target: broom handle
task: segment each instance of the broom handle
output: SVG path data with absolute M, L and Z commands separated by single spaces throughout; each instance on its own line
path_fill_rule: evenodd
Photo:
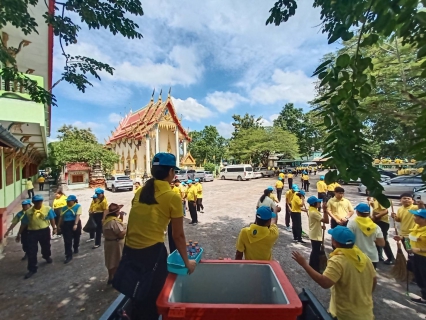
M 394 224 L 395 233 L 398 237 L 398 232 L 395 219 L 393 218 L 392 217 Z M 391 200 L 391 205 L 392 213 L 394 213 L 394 210 L 393 203 Z
M 321 230 L 323 231 L 322 236 L 322 245 L 324 245 L 325 233 L 325 229 Z M 324 228 L 325 224 L 325 223 L 323 223 L 322 225 Z

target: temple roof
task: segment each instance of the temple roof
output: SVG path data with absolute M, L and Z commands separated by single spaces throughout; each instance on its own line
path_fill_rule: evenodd
M 147 133 L 159 122 L 167 109 L 172 121 L 177 127 L 179 131 L 189 142 L 191 139 L 187 132 L 183 127 L 176 113 L 170 94 L 167 99 L 163 102 L 161 98 L 156 102 L 152 99 L 146 106 L 132 113 L 132 111 L 121 120 L 118 126 L 106 142 L 106 146 L 111 143 L 120 139 L 134 139 L 138 140 L 144 138 Z

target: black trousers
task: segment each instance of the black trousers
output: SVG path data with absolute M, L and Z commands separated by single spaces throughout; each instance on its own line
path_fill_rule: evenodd
M 200 210 L 204 210 L 204 205 L 203 207 L 202 200 L 204 199 L 200 198 L 197 198 L 197 204 L 196 202 L 197 208 L 198 213 Z
M 167 266 L 167 251 L 163 243 L 158 243 L 150 247 L 142 249 L 134 249 L 125 245 L 123 251 L 122 260 L 125 261 L 129 260 L 141 263 L 145 270 L 152 270 L 157 260 L 159 261 L 156 270 L 153 275 L 152 285 L 148 294 L 144 300 L 140 301 L 133 300 L 132 305 L 131 320 L 158 320 L 159 315 L 157 310 L 156 301 L 163 287 L 168 275 Z
M 29 189 L 27 190 L 28 194 L 28 198 L 31 199 L 34 197 L 34 189 Z
M 393 260 L 395 259 L 392 250 L 388 241 L 388 231 L 390 226 L 389 223 L 383 221 L 379 221 L 375 223 L 381 228 L 384 238 L 385 242 L 385 246 L 383 248 L 377 246 L 377 249 L 380 257 L 382 258 L 382 252 L 384 251 L 388 259 Z
M 292 229 L 293 235 L 294 240 L 302 240 L 302 225 L 301 212 L 291 212 L 292 225 Z
M 307 193 L 309 190 L 309 184 L 310 186 L 309 180 L 303 180 L 303 188 Z
M 320 263 L 319 259 L 321 246 L 322 241 L 312 240 L 311 239 L 312 250 L 310 255 L 309 264 L 315 271 L 320 272 Z
M 44 183 L 39 183 L 39 191 L 43 191 L 44 189 Z
M 329 200 L 335 196 L 335 192 L 333 191 L 327 191 L 327 202 Z
M 282 188 L 278 188 L 276 189 L 277 193 L 277 197 L 279 202 L 281 201 L 282 193 L 283 189 Z
M 169 252 L 171 253 L 175 251 L 177 249 L 172 235 L 172 222 L 170 221 L 168 225 L 168 234 L 169 250 L 170 250 Z
M 318 199 L 323 199 L 323 201 L 326 201 L 326 197 L 327 197 L 325 192 L 318 192 Z
M 291 213 L 291 212 L 288 205 L 286 205 L 285 221 L 285 223 L 286 227 L 290 227 Z
M 188 201 L 188 206 L 190 213 L 190 214 L 192 221 L 190 222 L 194 223 L 198 223 L 198 216 L 196 208 L 195 203 L 194 201 Z
M 46 259 L 50 258 L 51 254 L 51 248 L 50 239 L 51 241 L 50 228 L 48 227 L 43 229 L 37 230 L 28 230 L 28 253 L 27 251 L 28 258 L 28 263 L 27 270 L 33 272 L 37 272 L 37 262 L 38 244 L 40 243 L 42 258 Z
M 288 178 L 289 189 L 292 189 L 293 183 L 293 178 Z
M 54 209 L 55 214 L 55 218 L 54 218 L 56 226 L 60 225 L 59 224 L 59 221 L 62 209 L 60 208 L 56 208 L 58 209 Z
M 421 291 L 421 297 L 426 300 L 426 257 L 418 254 L 414 254 L 412 259 L 413 263 L 414 264 L 412 264 L 416 282 Z
M 28 231 L 26 228 L 21 234 L 21 241 L 22 249 L 27 255 L 28 251 Z
M 66 257 L 71 257 L 72 259 L 73 253 L 72 247 L 74 250 L 78 250 L 80 242 L 81 231 L 82 229 L 81 221 L 78 222 L 77 228 L 74 232 L 73 228 L 75 223 L 75 221 L 64 221 L 62 226 L 61 227 L 64 242 L 65 254 Z
M 338 226 L 341 225 L 337 223 L 336 220 L 335 221 L 332 217 L 330 223 L 331 230 L 332 229 L 333 229 Z M 346 227 L 348 223 L 348 220 L 347 222 L 342 225 L 342 226 Z
M 95 239 L 95 245 L 101 245 L 102 230 L 102 226 L 103 212 L 96 212 L 98 213 L 93 213 L 92 215 L 97 225 L 96 229 L 94 231 L 90 231 L 90 239 L 96 238 Z

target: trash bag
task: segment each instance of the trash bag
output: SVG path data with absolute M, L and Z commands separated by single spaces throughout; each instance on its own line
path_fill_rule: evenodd
M 83 228 L 83 231 L 87 233 L 89 233 L 97 228 L 97 225 L 93 217 L 94 216 L 89 216 L 89 218 L 86 224 Z

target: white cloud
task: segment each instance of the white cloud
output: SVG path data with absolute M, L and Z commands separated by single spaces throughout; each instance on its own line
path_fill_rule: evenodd
M 93 130 L 105 127 L 106 126 L 100 123 L 88 121 L 86 122 L 79 121 L 75 121 L 75 122 L 71 124 L 76 127 L 81 129 L 85 129 L 89 128 Z
M 226 123 L 221 121 L 216 127 L 220 135 L 221 135 L 226 138 L 230 138 L 231 137 L 233 132 L 234 132 L 234 128 L 231 123 Z
M 114 123 L 118 123 L 123 117 L 120 115 L 116 113 L 110 113 L 108 117 L 109 122 Z
M 171 98 L 173 99 L 173 103 L 179 116 L 182 115 L 184 120 L 199 122 L 203 119 L 214 117 L 214 113 L 209 109 L 202 105 L 203 104 L 198 103 L 196 99 L 190 98 L 184 99 L 186 100 Z
M 230 92 L 226 92 L 216 91 L 207 95 L 206 100 L 209 104 L 215 107 L 219 112 L 223 113 L 233 108 L 239 103 L 243 102 L 247 102 L 249 100 L 239 95 L 241 94 Z
M 273 126 L 273 121 L 278 118 L 279 114 L 273 114 L 268 117 L 264 118 L 262 118 L 261 122 L 264 127 Z
M 308 77 L 307 75 L 300 70 L 294 72 L 288 71 L 284 71 L 280 69 L 276 69 L 269 81 L 261 83 L 253 88 L 250 92 L 250 95 L 253 101 L 263 104 L 271 104 L 280 101 L 289 101 L 295 103 L 306 103 L 314 98 L 314 87 L 313 78 Z

